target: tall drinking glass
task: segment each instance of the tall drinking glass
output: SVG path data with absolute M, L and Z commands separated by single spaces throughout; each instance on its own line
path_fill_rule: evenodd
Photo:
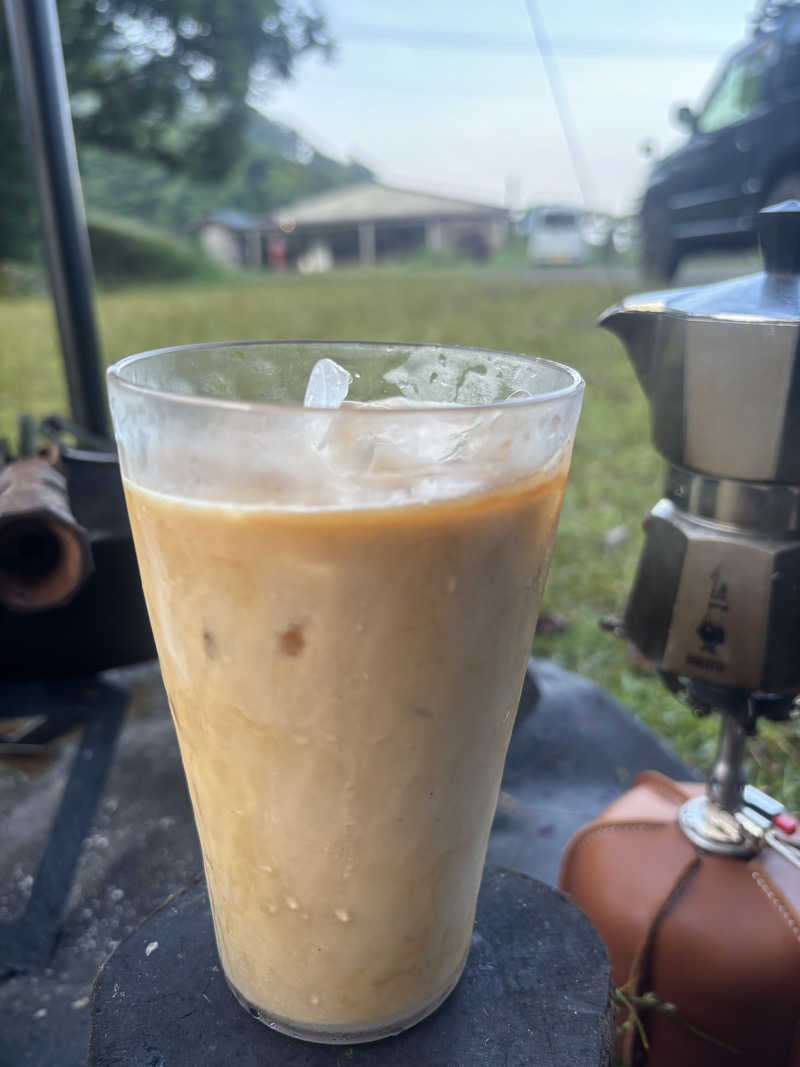
M 131 355 L 108 372 L 111 408 L 139 565 L 198 828 L 219 953 L 227 980 L 239 1000 L 266 1024 L 305 1040 L 350 1043 L 395 1034 L 432 1012 L 454 988 L 465 963 L 492 818 L 555 533 L 583 391 L 581 376 L 564 365 L 518 355 L 430 345 L 283 341 L 191 346 Z M 348 399 L 339 407 L 302 406 L 309 374 L 321 358 L 333 358 L 351 379 Z

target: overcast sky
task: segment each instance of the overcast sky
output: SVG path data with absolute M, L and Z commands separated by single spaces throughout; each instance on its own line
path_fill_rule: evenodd
M 338 48 L 332 62 L 309 57 L 298 65 L 296 80 L 272 92 L 265 113 L 296 128 L 315 146 L 339 158 L 356 158 L 370 166 L 383 182 L 505 203 L 509 179 L 520 203 L 583 201 L 533 33 L 525 0 L 404 0 L 396 5 L 366 0 L 320 0 Z M 725 52 L 746 36 L 756 0 L 671 0 L 653 5 L 633 0 L 538 0 L 538 11 L 553 48 L 589 174 L 591 206 L 622 213 L 633 208 L 648 167 L 639 145 L 649 138 L 661 152 L 680 143 L 682 136 L 668 120 L 673 102 L 697 102 Z

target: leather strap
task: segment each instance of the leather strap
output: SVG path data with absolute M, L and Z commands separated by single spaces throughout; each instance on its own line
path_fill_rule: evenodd
M 654 944 L 663 921 L 678 905 L 688 886 L 699 872 L 702 861 L 700 855 L 695 855 L 677 875 L 675 882 L 661 906 L 654 916 L 634 963 L 628 984 L 632 991 L 641 996 L 653 988 L 652 973 Z M 638 1027 L 628 1031 L 624 1059 L 637 1067 L 641 1063 L 646 1063 L 648 1053 L 643 1044 Z

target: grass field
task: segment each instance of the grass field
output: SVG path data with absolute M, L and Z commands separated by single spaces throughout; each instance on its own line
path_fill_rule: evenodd
M 608 283 L 535 279 L 519 273 L 472 269 L 452 271 L 387 268 L 375 271 L 341 271 L 315 278 L 238 279 L 225 288 L 199 286 L 148 288 L 101 294 L 99 310 L 104 351 L 109 361 L 141 349 L 188 342 L 266 337 L 349 337 L 448 342 L 508 349 L 555 358 L 576 366 L 587 380 L 586 397 L 544 610 L 566 620 L 563 632 L 538 636 L 535 651 L 592 678 L 628 705 L 689 762 L 704 771 L 711 757 L 717 721 L 699 721 L 655 680 L 622 642 L 599 629 L 600 618 L 621 613 L 641 546 L 640 519 L 659 496 L 662 464 L 650 446 L 646 404 L 618 341 L 593 326 L 597 314 L 615 298 Z M 0 435 L 12 433 L 14 414 L 24 409 L 39 415 L 67 407 L 50 306 L 45 301 L 27 298 L 0 302 Z M 794 807 L 800 807 L 800 738 L 796 727 L 764 728 L 754 747 L 753 779 Z M 606 534 L 622 526 L 628 535 L 613 547 L 606 545 Z

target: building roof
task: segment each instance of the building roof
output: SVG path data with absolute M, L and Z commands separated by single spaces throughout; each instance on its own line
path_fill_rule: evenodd
M 223 226 L 233 231 L 245 231 L 253 229 L 261 229 L 269 225 L 270 220 L 263 216 L 254 215 L 234 209 L 222 209 L 206 214 L 200 224 L 200 226 L 211 223 Z
M 330 191 L 295 202 L 274 213 L 275 222 L 283 226 L 331 225 L 393 219 L 391 220 L 476 216 L 505 218 L 508 212 L 500 207 L 397 188 L 371 182 L 364 182 Z

